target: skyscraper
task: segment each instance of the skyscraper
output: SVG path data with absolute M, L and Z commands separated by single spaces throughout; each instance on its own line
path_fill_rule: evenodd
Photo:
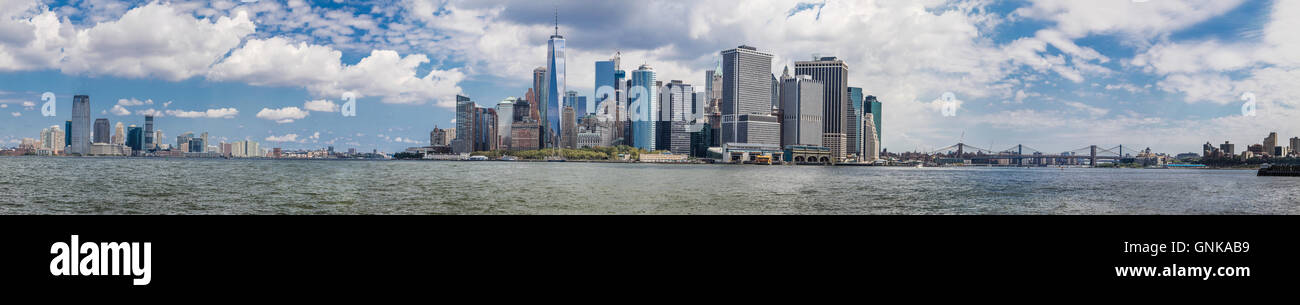
M 565 66 L 565 38 L 558 33 L 558 12 L 556 13 L 555 33 L 548 41 L 546 90 L 545 94 L 546 111 L 544 125 L 549 129 L 544 133 L 545 139 L 549 147 L 557 147 L 561 142 L 561 138 L 564 133 L 561 122 L 563 95 L 567 92 Z
M 97 118 L 94 122 L 92 143 L 104 143 L 106 144 L 110 142 L 110 125 L 108 119 L 104 118 Z
M 810 61 L 795 61 L 795 75 L 810 75 L 814 79 L 821 81 L 824 85 L 824 100 L 826 104 L 823 110 L 823 142 L 826 147 L 831 148 L 832 154 L 837 158 L 843 160 L 846 156 L 847 139 L 845 135 L 847 130 L 846 126 L 848 105 L 847 83 L 848 67 L 844 61 L 833 57 L 820 57 Z
M 863 156 L 863 148 L 865 141 L 865 137 L 863 136 L 864 128 L 862 125 L 864 121 L 864 116 L 867 112 L 863 107 L 863 99 L 864 97 L 862 89 L 857 87 L 848 87 L 848 96 L 849 102 L 847 114 L 848 118 L 846 136 L 848 145 L 846 149 L 846 154 L 854 156 Z
M 571 106 L 565 106 L 562 111 L 562 129 L 565 133 L 561 139 L 562 140 L 561 147 L 570 149 L 577 148 L 576 143 L 576 110 Z
M 496 110 L 491 108 L 483 108 L 475 107 L 474 111 L 476 112 L 473 121 L 473 151 L 491 151 L 499 149 L 499 142 L 497 130 L 498 126 L 497 121 L 498 116 Z
M 823 96 L 824 86 L 820 81 L 813 79 L 807 75 L 801 75 L 791 78 L 783 78 L 782 83 L 780 102 L 783 115 L 781 145 L 822 146 L 822 121 L 824 113 L 822 107 L 824 107 Z
M 1290 151 L 1294 154 L 1300 154 L 1300 137 L 1294 137 L 1289 140 Z
M 882 125 L 883 119 L 882 106 L 875 96 L 868 95 L 864 99 L 863 106 L 865 110 L 869 111 L 872 115 L 875 127 L 874 129 L 876 134 L 876 140 L 878 144 L 877 150 L 883 150 L 883 140 Z
M 546 112 L 545 105 L 545 91 L 547 71 L 546 67 L 539 67 L 534 69 L 533 74 L 533 87 L 526 96 L 529 101 L 531 110 L 529 114 L 531 115 L 534 120 L 541 122 L 545 116 Z
M 498 143 L 499 149 L 508 150 L 511 143 L 511 126 L 513 122 L 513 118 L 516 117 L 514 108 L 516 99 L 515 97 L 509 97 L 498 103 L 496 111 L 498 117 L 497 124 L 497 128 L 499 144 Z
M 72 122 L 70 150 L 69 153 L 85 155 L 90 153 L 89 149 L 91 140 L 91 125 L 89 97 L 85 95 L 77 95 L 73 97 L 72 116 Z
M 772 54 L 761 52 L 750 46 L 740 46 L 734 49 L 722 51 L 723 63 L 722 101 L 720 106 L 722 123 L 721 144 L 740 143 L 775 145 L 780 145 L 780 125 L 775 117 L 771 116 L 771 68 Z
M 42 130 L 41 135 L 42 148 L 50 150 L 51 153 L 56 154 L 65 150 L 66 134 L 58 125 L 53 125 L 48 128 Z
M 63 141 L 59 141 L 62 143 L 60 151 L 66 151 L 71 146 L 72 134 L 72 120 L 67 120 L 62 130 L 64 132 L 64 136 L 62 137 Z
M 143 152 L 144 143 L 145 139 L 143 129 L 134 125 L 130 125 L 128 129 L 126 141 L 126 145 L 136 152 Z
M 159 137 L 155 137 L 154 126 L 154 117 L 151 115 L 145 115 L 145 124 L 143 132 L 144 134 L 144 141 L 142 146 L 144 150 L 153 150 L 157 148 L 157 141 L 163 140 Z
M 876 137 L 875 126 L 873 115 L 868 113 L 863 115 L 862 126 L 864 126 L 864 137 L 861 161 L 870 162 L 880 159 L 879 154 L 881 150 L 879 145 L 879 141 Z
M 111 144 L 116 144 L 120 145 L 125 144 L 125 140 L 126 136 L 123 123 L 121 122 L 116 122 L 114 130 L 114 134 L 112 135 Z
M 1275 147 L 1277 147 L 1278 135 L 1276 132 L 1271 132 L 1263 141 L 1263 149 L 1264 153 L 1270 155 L 1275 156 Z
M 632 122 L 633 144 L 637 147 L 648 151 L 656 148 L 656 123 L 659 113 L 655 82 L 655 73 L 652 67 L 648 65 L 643 65 L 632 73 L 631 82 L 628 93 L 629 105 L 628 104 L 629 118 Z
M 694 119 L 693 115 L 697 114 L 697 110 L 693 108 L 694 104 L 694 90 L 693 86 L 680 80 L 672 80 L 663 86 L 662 90 L 659 94 L 660 104 L 663 108 L 660 112 L 660 119 L 666 121 L 689 121 Z
M 455 153 L 468 153 L 473 151 L 473 146 L 474 142 L 473 135 L 474 127 L 475 107 L 474 103 L 469 97 L 457 95 L 456 100 L 456 135 L 453 141 L 453 149 Z
M 596 90 L 592 97 L 591 102 L 596 104 L 588 109 L 593 111 L 597 108 L 601 107 L 601 103 L 608 101 L 612 102 L 617 100 L 617 95 L 615 92 L 619 87 L 617 83 L 619 81 L 618 72 L 618 67 L 620 63 L 621 53 L 616 53 L 614 57 L 607 61 L 597 61 L 595 64 L 595 85 L 592 89 Z M 601 87 L 608 87 L 608 92 L 603 92 Z

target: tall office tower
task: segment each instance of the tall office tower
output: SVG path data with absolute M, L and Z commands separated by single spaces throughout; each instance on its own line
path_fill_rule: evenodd
M 165 140 L 164 134 L 162 130 L 155 130 L 153 133 L 153 137 L 155 140 L 154 144 L 153 142 L 153 147 L 147 149 L 153 150 L 158 149 L 160 148 L 162 144 L 160 143 L 164 138 Z
M 1289 140 L 1290 151 L 1294 154 L 1295 153 L 1300 153 L 1300 137 L 1294 137 Z
M 189 149 L 191 148 L 190 141 L 194 138 L 192 132 L 187 132 L 182 134 L 177 137 L 177 143 L 174 149 L 178 149 L 183 152 L 193 152 Z
M 721 110 L 721 144 L 740 143 L 775 145 L 780 145 L 780 125 L 777 118 L 772 117 L 770 81 L 772 54 L 761 52 L 750 46 L 740 46 L 734 49 L 725 50 L 721 52 L 723 59 L 722 70 L 723 76 Z
M 822 146 L 823 136 L 822 136 L 824 97 L 824 85 L 821 81 L 813 79 L 807 75 L 800 75 L 792 78 L 783 77 L 780 101 L 783 118 L 781 128 L 782 132 L 781 145 Z
M 875 128 L 874 128 L 876 135 L 876 140 L 878 144 L 877 150 L 883 150 L 883 142 L 882 123 L 883 119 L 882 106 L 875 96 L 870 95 L 863 98 L 863 108 L 872 114 Z
M 91 141 L 91 125 L 89 97 L 85 95 L 77 95 L 73 97 L 72 116 L 72 120 L 71 137 L 69 153 L 81 154 L 84 155 L 89 154 L 89 150 Z
M 473 119 L 473 151 L 491 151 L 499 149 L 499 141 L 497 131 L 497 113 L 495 109 L 474 107 L 475 115 Z
M 566 92 L 563 106 L 572 106 L 575 110 L 575 120 L 589 114 L 588 109 L 594 109 L 594 106 L 589 108 L 587 104 L 588 99 L 584 96 L 579 96 L 577 91 L 570 91 Z
M 514 97 L 509 97 L 498 103 L 496 111 L 498 116 L 497 125 L 497 137 L 500 142 L 498 145 L 499 149 L 508 150 L 511 143 L 511 126 L 516 115 L 514 109 L 516 98 Z
M 142 152 L 144 147 L 144 143 L 145 139 L 143 129 L 134 125 L 130 125 L 127 130 L 128 130 L 127 134 L 126 145 L 131 148 L 135 152 Z
M 104 118 L 97 118 L 94 122 L 92 143 L 110 143 L 110 125 L 108 119 Z
M 531 91 L 530 107 L 532 110 L 530 114 L 534 120 L 541 122 L 545 115 L 545 90 L 547 70 L 545 67 L 539 67 L 533 70 L 533 88 L 529 90 Z
M 66 151 L 70 148 L 71 144 L 72 136 L 72 120 L 66 120 L 63 128 L 64 134 L 62 143 L 61 151 Z
M 200 137 L 201 141 L 200 147 L 198 152 L 211 152 L 207 149 L 208 147 L 209 141 L 208 134 L 207 132 L 203 132 Z
M 619 66 L 621 59 L 621 52 L 616 52 L 613 58 L 607 61 L 597 61 L 595 64 L 595 85 L 592 89 L 596 90 L 592 97 L 591 102 L 596 104 L 589 108 L 593 111 L 606 101 L 613 102 L 617 102 L 617 95 L 616 91 L 619 87 L 618 83 L 620 79 Z M 602 87 L 608 87 L 608 92 L 602 92 Z
M 1278 136 L 1277 132 L 1271 132 L 1263 141 L 1263 149 L 1264 153 L 1270 155 L 1275 156 L 1275 147 L 1277 146 Z
M 652 67 L 648 65 L 641 65 L 632 75 L 628 93 L 629 103 L 629 120 L 632 121 L 633 142 L 636 147 L 649 151 L 656 150 L 656 124 L 659 115 L 655 81 L 655 73 Z
M 660 104 L 663 108 L 660 112 L 660 119 L 666 121 L 689 121 L 693 119 L 693 115 L 700 111 L 693 108 L 695 92 L 693 86 L 680 80 L 673 80 L 663 86 L 659 96 L 661 100 Z
M 154 117 L 151 115 L 145 115 L 145 124 L 143 132 L 144 136 L 143 150 L 153 150 L 157 148 L 157 142 L 162 140 L 161 136 L 155 138 L 154 125 Z
M 1228 142 L 1230 141 L 1225 141 L 1224 144 L 1219 145 L 1221 151 L 1224 155 L 1229 156 L 1235 155 L 1235 145 L 1230 143 Z
M 838 159 L 843 160 L 846 156 L 847 139 L 845 138 L 848 102 L 847 87 L 848 66 L 845 62 L 834 57 L 820 57 L 810 61 L 796 61 L 795 66 L 795 75 L 810 75 L 814 79 L 822 81 L 824 85 L 824 100 L 826 104 L 824 109 L 823 122 L 824 145 L 831 149 L 832 154 Z
M 114 133 L 112 136 L 110 143 L 113 144 L 121 145 L 125 143 L 125 133 L 124 126 L 122 122 L 115 123 Z
M 876 138 L 875 125 L 874 119 L 872 114 L 863 114 L 862 126 L 864 126 L 864 137 L 861 161 L 871 162 L 880 159 L 880 154 L 879 140 Z
M 556 14 L 555 33 L 548 41 L 546 90 L 545 95 L 546 111 L 543 124 L 548 130 L 544 134 L 548 147 L 555 147 L 562 143 L 562 137 L 565 133 L 561 123 L 563 96 L 567 91 L 566 83 L 565 46 L 565 39 L 558 32 L 558 12 Z
M 453 149 L 455 153 L 468 153 L 473 152 L 474 146 L 474 119 L 476 112 L 474 102 L 468 97 L 457 95 L 456 114 L 456 136 L 453 142 Z
M 446 136 L 447 130 L 443 129 L 439 129 L 436 125 L 435 127 L 430 133 L 430 146 L 444 146 L 448 145 L 446 140 Z
M 521 122 L 527 119 L 531 119 L 529 113 L 532 109 L 528 101 L 524 98 L 516 98 L 514 101 L 512 122 Z
M 566 133 L 561 138 L 562 140 L 561 147 L 571 149 L 576 148 L 576 110 L 571 106 L 565 106 L 562 111 L 562 122 L 563 122 L 561 130 Z
M 848 117 L 846 137 L 848 145 L 846 149 L 846 154 L 854 156 L 863 156 L 862 152 L 864 152 L 863 147 L 865 140 L 863 135 L 864 129 L 862 123 L 864 120 L 864 116 L 867 112 L 863 107 L 863 100 L 864 96 L 861 88 L 853 87 L 848 87 L 849 108 L 847 114 Z

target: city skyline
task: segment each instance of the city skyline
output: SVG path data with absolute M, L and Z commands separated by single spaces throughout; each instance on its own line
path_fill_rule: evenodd
M 34 31 L 0 43 L 0 98 L 5 122 L 0 124 L 0 146 L 10 146 L 70 117 L 72 95 L 91 95 L 91 117 L 138 125 L 141 113 L 156 112 L 158 129 L 172 135 L 208 131 L 217 136 L 212 142 L 250 139 L 288 148 L 347 147 L 393 151 L 422 144 L 432 126 L 454 126 L 454 94 L 470 95 L 482 108 L 510 96 L 523 96 L 531 86 L 531 69 L 545 65 L 546 39 L 555 32 L 555 12 L 566 42 L 566 87 L 592 99 L 595 64 L 621 52 L 624 70 L 644 64 L 655 66 L 655 80 L 682 80 L 703 89 L 703 72 L 718 67 L 719 51 L 746 44 L 773 54 L 772 71 L 813 59 L 813 54 L 843 58 L 850 67 L 847 86 L 860 88 L 885 104 L 883 148 L 893 152 L 934 149 L 962 139 L 974 145 L 996 149 L 1022 143 L 1052 152 L 1098 143 L 1149 146 L 1164 153 L 1195 152 L 1205 140 L 1255 143 L 1260 132 L 1300 135 L 1300 125 L 1284 118 L 1295 113 L 1298 94 L 1279 84 L 1297 70 L 1293 46 L 1300 41 L 1282 30 L 1281 16 L 1300 8 L 1289 2 L 1192 1 L 1180 8 L 1157 2 L 1105 1 L 1095 4 L 1128 14 L 1111 20 L 1070 2 L 1037 1 L 1021 5 L 960 2 L 894 3 L 835 1 L 814 4 L 768 1 L 745 5 L 755 21 L 729 21 L 699 17 L 706 12 L 723 15 L 742 13 L 708 9 L 716 3 L 679 2 L 655 9 L 690 11 L 686 22 L 648 21 L 627 13 L 643 4 L 490 2 L 402 2 L 392 6 L 324 3 L 293 7 L 270 1 L 217 8 L 208 3 L 130 3 L 111 9 L 56 3 L 46 7 L 13 1 L 0 14 L 8 32 Z M 152 22 L 193 23 L 164 34 L 205 36 L 214 41 L 211 50 L 157 50 L 162 67 L 118 49 L 68 45 L 51 53 L 38 47 L 58 45 L 38 30 L 59 26 L 95 38 L 110 39 L 114 29 L 148 26 Z M 268 71 L 286 50 L 300 51 L 320 71 L 292 65 Z M 344 117 L 338 113 L 343 91 L 358 91 L 358 117 Z M 55 92 L 59 115 L 49 118 L 40 116 L 41 92 Z M 958 105 L 955 117 L 941 116 L 941 95 L 953 91 Z M 1243 116 L 1241 97 L 1248 92 L 1257 97 L 1257 116 Z M 817 35 L 856 26 L 867 30 L 840 38 Z M 365 38 L 387 33 L 405 34 L 409 43 Z M 365 85 L 360 79 L 392 80 L 392 86 Z M 917 18 L 916 27 L 900 27 L 898 18 Z M 435 41 L 417 34 L 425 32 L 450 37 Z M 916 35 L 937 35 L 922 42 L 905 40 Z M 154 45 L 148 36 L 125 41 Z M 619 31 L 635 21 L 647 21 L 633 30 Z M 374 26 L 408 25 L 407 31 Z M 364 21 L 340 28 L 341 20 Z

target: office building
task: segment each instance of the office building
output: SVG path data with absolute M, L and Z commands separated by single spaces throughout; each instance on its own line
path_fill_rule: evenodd
M 130 125 L 127 130 L 126 145 L 131 148 L 133 152 L 143 152 L 145 138 L 144 133 L 142 128 L 135 125 Z
M 853 87 L 848 87 L 848 97 L 849 101 L 847 115 L 846 133 L 845 133 L 848 145 L 846 148 L 846 154 L 853 156 L 863 156 L 865 140 L 863 133 L 865 128 L 861 125 L 864 120 L 864 115 L 869 112 L 863 108 L 863 100 L 865 96 L 861 88 Z
M 471 152 L 476 151 L 490 151 L 497 150 L 499 141 L 497 130 L 497 113 L 495 109 L 474 107 L 475 114 L 471 121 L 473 128 L 472 133 L 473 144 Z
M 453 150 L 456 154 L 473 152 L 473 144 L 474 118 L 476 114 L 476 107 L 474 103 L 469 97 L 457 95 L 456 108 L 456 126 L 455 137 L 453 141 Z
M 73 97 L 72 114 L 72 123 L 70 131 L 71 137 L 68 153 L 73 154 L 87 155 L 90 153 L 91 133 L 91 125 L 89 97 L 85 95 L 77 95 Z
M 628 107 L 629 119 L 632 123 L 632 141 L 634 146 L 649 151 L 655 150 L 657 137 L 656 129 L 659 111 L 658 107 L 657 94 L 658 89 L 655 85 L 655 73 L 652 67 L 648 65 L 643 65 L 632 73 L 628 94 L 629 103 Z
M 1268 155 L 1277 156 L 1275 153 L 1278 142 L 1278 134 L 1275 132 L 1271 132 L 1263 141 L 1263 153 Z
M 814 79 L 807 75 L 799 75 L 794 77 L 786 78 L 782 81 L 781 97 L 782 125 L 781 148 L 791 145 L 808 146 L 823 146 L 823 128 L 824 86 L 821 81 Z
M 66 151 L 71 146 L 72 132 L 72 120 L 66 120 L 64 127 L 60 130 L 64 131 L 64 135 L 62 143 L 63 148 L 61 148 L 61 151 Z
M 564 134 L 562 119 L 563 95 L 568 92 L 566 85 L 566 69 L 565 38 L 559 34 L 558 27 L 558 14 L 554 33 L 548 41 L 546 89 L 544 99 L 546 110 L 542 125 L 547 129 L 543 134 L 547 147 L 555 147 L 560 145 Z
M 110 125 L 108 119 L 104 118 L 99 118 L 94 121 L 93 128 L 93 132 L 92 143 L 98 143 L 109 144 L 110 140 Z
M 144 138 L 143 149 L 148 150 L 153 150 L 157 149 L 158 140 L 159 142 L 164 138 L 155 135 L 154 124 L 154 117 L 151 115 L 145 115 L 145 124 L 143 132 Z
M 526 120 L 528 121 L 516 122 L 511 125 L 511 145 L 508 147 L 512 150 L 535 150 L 540 148 L 540 142 L 539 138 L 540 134 L 538 121 L 533 120 Z
M 860 160 L 863 162 L 872 162 L 880 159 L 880 151 L 879 142 L 875 135 L 876 135 L 874 128 L 875 124 L 873 115 L 868 113 L 869 114 L 863 114 L 861 127 L 862 125 L 864 127 L 861 156 Z
M 561 138 L 561 147 L 564 148 L 572 149 L 577 147 L 577 141 L 576 137 L 577 133 L 576 122 L 576 111 L 573 106 L 565 106 L 562 110 L 562 129 L 565 134 Z
M 41 135 L 41 140 L 42 146 L 39 148 L 48 150 L 53 154 L 57 154 L 64 151 L 66 147 L 63 143 L 66 143 L 65 137 L 67 136 L 66 132 L 57 125 L 53 125 L 48 128 L 42 130 Z
M 723 73 L 721 111 L 721 144 L 725 146 L 729 143 L 746 143 L 760 145 L 780 146 L 780 130 L 778 119 L 772 116 L 770 78 L 772 55 L 748 46 L 742 46 L 721 52 L 723 59 L 722 69 Z
M 514 108 L 517 98 L 513 97 L 509 97 L 498 103 L 496 111 L 498 116 L 497 125 L 497 137 L 500 142 L 498 145 L 499 149 L 508 150 L 511 143 L 511 127 L 513 123 L 513 118 L 516 116 Z
M 113 135 L 110 141 L 111 144 L 117 144 L 121 145 L 125 144 L 125 140 L 126 136 L 124 126 L 122 122 L 118 122 L 115 126 Z
M 1235 155 L 1235 145 L 1230 143 L 1229 141 L 1225 141 L 1224 143 L 1219 146 L 1220 153 L 1226 156 L 1231 156 Z M 1210 157 L 1209 154 L 1205 154 L 1205 157 Z
M 872 114 L 874 123 L 875 124 L 874 129 L 876 133 L 876 140 L 879 144 L 878 150 L 883 150 L 883 138 L 882 127 L 883 115 L 881 107 L 881 103 L 875 96 L 869 95 L 863 98 L 863 108 Z
M 823 131 L 823 145 L 831 149 L 833 156 L 838 160 L 843 160 L 846 156 L 847 139 L 845 134 L 847 130 L 848 92 L 847 85 L 848 67 L 845 62 L 835 57 L 820 57 L 810 61 L 795 61 L 795 75 L 810 75 L 813 79 L 821 81 L 824 86 Z
M 441 129 L 436 126 L 430 133 L 430 146 L 448 146 L 450 143 L 447 142 L 447 129 Z
M 1294 137 L 1289 140 L 1289 144 L 1290 150 L 1293 154 L 1300 153 L 1300 137 Z

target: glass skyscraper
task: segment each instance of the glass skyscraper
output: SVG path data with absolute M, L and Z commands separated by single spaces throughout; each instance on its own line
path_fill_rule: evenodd
M 628 94 L 629 102 L 629 118 L 632 122 L 633 142 L 636 147 L 649 151 L 656 149 L 656 127 L 655 123 L 658 119 L 659 112 L 655 82 L 655 72 L 649 65 L 643 65 L 637 70 L 632 72 L 631 83 Z
M 72 123 L 70 131 L 71 137 L 69 152 L 83 155 L 88 154 L 91 140 L 91 121 L 90 114 L 89 97 L 85 95 L 77 95 L 73 97 L 72 114 Z
M 881 106 L 881 104 L 875 96 L 865 96 L 863 104 L 865 109 L 872 113 L 875 127 L 876 139 L 878 145 L 876 149 L 880 151 L 883 147 L 882 126 L 883 116 Z
M 558 18 L 557 16 L 556 31 L 548 41 L 546 90 L 544 99 L 546 111 L 543 124 L 549 130 L 543 131 L 544 141 L 548 147 L 558 147 L 561 142 L 561 138 L 564 133 L 562 129 L 561 111 L 563 100 L 563 95 L 567 92 L 565 72 L 565 39 L 558 32 Z
M 863 148 L 865 139 L 863 133 L 866 128 L 862 125 L 864 114 L 869 113 L 863 106 L 863 93 L 862 88 L 854 87 L 848 87 L 849 109 L 847 125 L 849 131 L 845 133 L 849 141 L 848 153 L 851 154 L 865 155 Z
M 144 144 L 144 133 L 142 128 L 132 125 L 127 129 L 126 145 L 134 151 L 142 151 Z

